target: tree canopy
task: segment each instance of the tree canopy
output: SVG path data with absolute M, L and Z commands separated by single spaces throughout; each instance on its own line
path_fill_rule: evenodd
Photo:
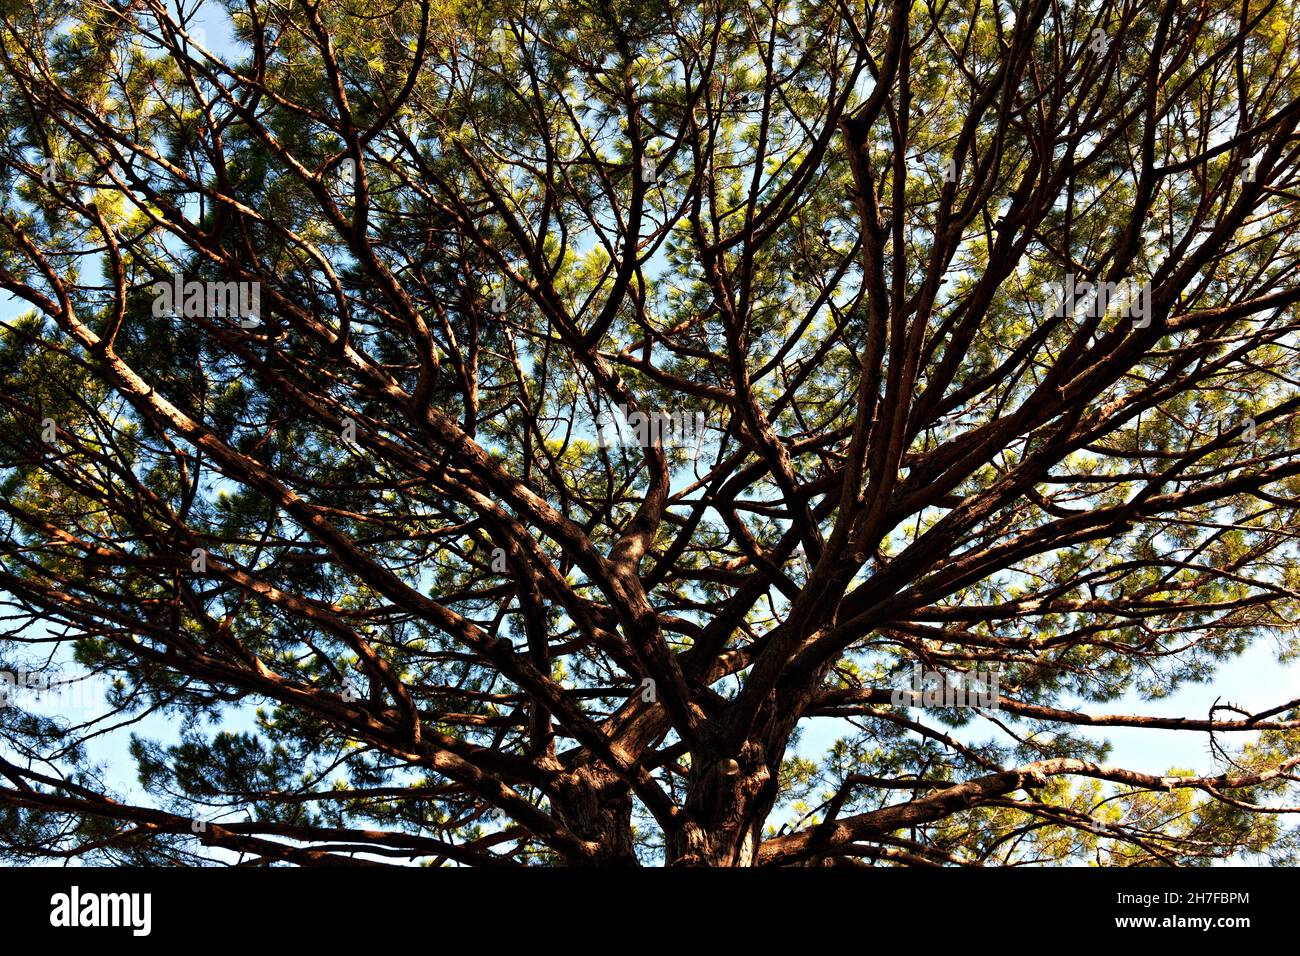
M 1198 865 L 1244 853 L 1292 860 L 1300 698 L 1255 713 L 1224 699 L 1207 713 L 1137 715 L 1114 702 L 1168 696 L 1264 641 L 1295 656 L 1300 595 L 1295 543 L 1299 497 L 1300 19 L 1284 0 L 1174 2 L 661 0 L 221 0 L 1 0 L 0 17 L 0 349 L 0 668 L 107 680 L 99 706 L 45 715 L 16 697 L 0 710 L 0 855 L 153 864 L 216 862 L 777 866 L 1025 864 Z M 1204 768 L 1111 766 L 1109 727 L 1177 730 L 1210 742 Z M 992 700 L 931 700 L 916 674 L 997 684 Z M 131 764 L 94 760 L 101 742 L 126 734 Z M 800 749 L 811 728 L 833 728 L 829 748 Z M 161 717 L 177 730 L 171 742 L 136 728 Z

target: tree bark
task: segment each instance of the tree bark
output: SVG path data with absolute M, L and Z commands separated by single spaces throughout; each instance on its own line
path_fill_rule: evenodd
M 550 798 L 556 815 L 565 826 L 577 836 L 594 844 L 595 848 L 591 855 L 578 861 L 581 865 L 604 866 L 637 866 L 638 862 L 635 853 L 632 823 L 633 800 L 628 786 L 613 772 L 598 766 L 582 766 L 559 775 Z

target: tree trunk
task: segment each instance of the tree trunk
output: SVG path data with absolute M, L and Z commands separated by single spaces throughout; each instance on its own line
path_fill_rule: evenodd
M 630 788 L 613 772 L 601 767 L 581 766 L 560 776 L 550 797 L 556 815 L 565 826 L 577 836 L 598 845 L 592 855 L 579 862 L 584 865 L 603 866 L 637 866 L 638 862 L 635 854 L 631 820 L 633 804 Z
M 760 742 L 750 740 L 743 745 L 738 758 L 721 758 L 692 768 L 688 781 L 685 809 L 690 821 L 674 833 L 669 834 L 666 851 L 668 864 L 678 866 L 743 867 L 754 864 L 764 824 L 776 799 L 780 754 L 773 761 L 771 750 Z

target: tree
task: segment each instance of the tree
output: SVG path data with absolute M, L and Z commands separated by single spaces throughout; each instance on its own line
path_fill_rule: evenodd
M 8 858 L 157 862 L 756 865 L 1025 863 L 1194 864 L 1251 851 L 1291 860 L 1300 699 L 1252 713 L 1227 702 L 1188 716 L 1098 715 L 1131 691 L 1160 698 L 1269 638 L 1294 655 L 1300 584 L 1294 541 L 1300 481 L 1297 378 L 1300 31 L 1295 3 L 804 3 L 441 0 L 394 4 L 67 2 L 2 3 L 0 283 L 13 299 L 0 342 L 2 667 L 111 679 L 105 707 L 84 719 L 39 714 L 16 696 L 0 712 L 0 842 Z M 1094 727 L 1162 728 L 1209 736 L 1213 771 L 1111 767 Z M 124 771 L 91 760 L 100 737 L 127 734 L 144 799 L 125 798 Z M 813 718 L 834 718 L 840 738 L 823 760 L 793 746 Z M 165 744 L 131 727 L 163 715 L 180 739 Z

